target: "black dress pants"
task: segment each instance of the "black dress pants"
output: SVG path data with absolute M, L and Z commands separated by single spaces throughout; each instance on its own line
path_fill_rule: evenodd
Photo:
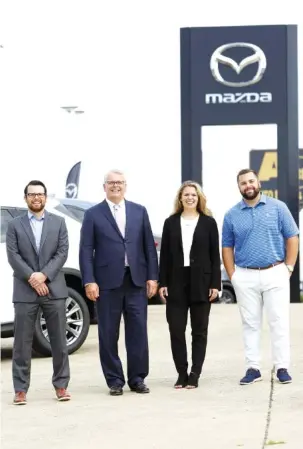
M 188 318 L 188 311 L 190 315 L 192 334 L 192 364 L 191 371 L 200 376 L 205 358 L 206 352 L 208 331 L 209 317 L 211 306 L 211 302 L 196 302 L 191 298 L 190 285 L 190 267 L 183 267 L 183 289 L 181 297 L 183 299 L 176 302 L 173 297 L 168 297 L 166 308 L 166 316 L 169 327 L 172 354 L 176 369 L 179 374 L 185 374 L 188 370 L 188 361 L 186 339 L 186 330 Z

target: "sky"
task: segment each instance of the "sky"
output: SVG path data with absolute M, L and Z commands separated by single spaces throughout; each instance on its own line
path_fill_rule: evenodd
M 79 160 L 84 161 L 80 183 L 79 198 L 98 201 L 103 199 L 102 183 L 105 172 L 112 168 L 124 170 L 127 175 L 128 187 L 127 198 L 147 206 L 154 232 L 161 233 L 164 219 L 171 213 L 174 197 L 181 181 L 180 123 L 179 27 L 197 26 L 280 24 L 298 24 L 299 56 L 303 45 L 303 16 L 299 14 L 296 2 L 289 1 L 279 8 L 256 0 L 250 8 L 244 7 L 243 1 L 218 2 L 182 1 L 118 1 L 114 2 L 54 0 L 50 2 L 2 0 L 1 4 L 0 25 L 0 109 L 1 133 L 0 195 L 1 205 L 14 197 L 20 199 L 25 184 L 32 178 L 43 180 L 53 194 L 63 197 L 66 177 L 71 166 Z M 220 226 L 225 209 L 240 199 L 234 180 L 237 170 L 248 164 L 249 148 L 276 147 L 276 131 L 271 127 L 235 127 L 231 129 L 203 129 L 204 190 Z M 302 130 L 302 62 L 302 55 L 299 59 L 299 121 Z M 73 105 L 85 110 L 83 115 L 67 114 L 60 106 Z M 303 144 L 301 131 L 299 145 Z M 218 165 L 217 160 L 225 162 Z

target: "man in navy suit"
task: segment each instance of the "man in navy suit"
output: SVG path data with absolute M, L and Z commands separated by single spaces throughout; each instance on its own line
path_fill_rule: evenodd
M 127 378 L 130 389 L 138 393 L 149 393 L 149 389 L 144 382 L 149 370 L 148 338 L 147 333 L 147 315 L 148 299 L 156 294 L 158 277 L 158 262 L 157 253 L 148 215 L 145 207 L 124 199 L 126 188 L 126 181 L 122 171 L 114 170 L 106 175 L 104 180 L 105 200 L 86 211 L 81 231 L 80 250 L 80 268 L 87 297 L 92 301 L 96 301 L 98 316 L 99 350 L 102 369 L 111 395 L 115 396 L 123 394 L 123 388 L 125 381 L 121 362 L 118 353 L 118 343 L 121 318 L 123 312 L 125 330 L 125 339 L 127 354 Z

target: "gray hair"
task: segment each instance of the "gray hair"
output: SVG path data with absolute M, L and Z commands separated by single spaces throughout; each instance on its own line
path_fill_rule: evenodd
M 105 174 L 104 179 L 104 183 L 106 183 L 109 175 L 113 173 L 116 174 L 123 176 L 125 179 L 125 175 L 123 171 L 117 169 L 113 169 L 109 171 Z

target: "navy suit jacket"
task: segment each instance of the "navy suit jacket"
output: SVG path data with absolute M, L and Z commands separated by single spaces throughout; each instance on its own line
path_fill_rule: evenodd
M 158 257 L 149 219 L 146 208 L 138 204 L 125 200 L 126 223 L 125 238 L 121 234 L 107 202 L 105 200 L 86 211 L 82 225 L 80 242 L 79 261 L 83 284 L 96 282 L 101 290 L 113 289 L 122 286 L 125 270 L 125 252 L 126 252 L 133 282 L 136 286 L 141 287 L 145 286 L 147 280 L 158 280 Z

